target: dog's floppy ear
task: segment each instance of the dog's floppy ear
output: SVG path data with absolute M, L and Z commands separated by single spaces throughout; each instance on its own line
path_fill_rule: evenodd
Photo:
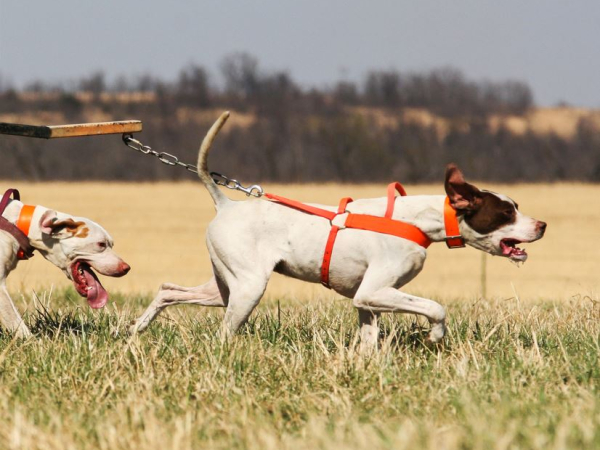
M 479 208 L 481 204 L 481 191 L 476 187 L 466 182 L 462 173 L 458 167 L 454 163 L 447 165 L 445 177 L 445 191 L 450 200 L 452 207 L 458 211 L 465 212 L 473 211 Z
M 81 222 L 77 222 L 70 218 L 59 220 L 57 216 L 57 212 L 53 210 L 47 210 L 42 216 L 40 220 L 40 228 L 42 232 L 55 238 L 61 239 L 75 235 L 79 229 L 85 223 Z

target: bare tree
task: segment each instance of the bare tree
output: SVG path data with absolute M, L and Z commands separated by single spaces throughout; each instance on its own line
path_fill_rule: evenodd
M 179 78 L 176 89 L 177 98 L 181 103 L 201 107 L 209 106 L 211 102 L 211 89 L 209 85 L 209 77 L 207 72 L 203 67 L 192 64 L 190 64 L 179 73 Z

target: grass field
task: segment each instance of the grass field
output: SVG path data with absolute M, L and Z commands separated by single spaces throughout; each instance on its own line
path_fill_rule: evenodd
M 600 444 L 599 354 L 600 312 L 597 302 L 574 300 L 565 302 L 449 301 L 449 334 L 441 348 L 430 350 L 422 344 L 424 331 L 414 317 L 388 316 L 384 318 L 382 351 L 367 358 L 357 355 L 356 316 L 343 301 L 297 303 L 288 301 L 263 303 L 241 336 L 225 344 L 216 338 L 221 312 L 181 309 L 168 320 L 157 321 L 146 334 L 131 340 L 125 335 L 128 321 L 150 298 L 122 298 L 104 311 L 92 314 L 72 293 L 54 292 L 51 312 L 31 313 L 27 319 L 37 336 L 25 342 L 13 342 L 9 336 L 0 337 L 0 448 L 55 449 L 189 449 L 193 448 L 242 449 L 411 449 L 598 448 Z
M 380 352 L 366 357 L 357 354 L 357 320 L 349 302 L 319 287 L 276 279 L 242 334 L 227 343 L 215 338 L 223 311 L 197 308 L 172 308 L 139 337 L 126 336 L 127 324 L 151 301 L 151 293 L 163 280 L 192 285 L 202 283 L 211 275 L 202 235 L 212 215 L 212 203 L 198 183 L 125 185 L 121 184 L 18 184 L 24 200 L 87 216 L 104 225 L 115 238 L 117 251 L 134 267 L 124 279 L 102 281 L 115 294 L 107 309 L 91 312 L 57 271 L 37 256 L 9 278 L 9 287 L 36 338 L 19 342 L 0 334 L 0 448 L 57 449 L 162 449 L 170 448 L 409 449 L 598 448 L 600 444 L 600 339 L 598 207 L 599 186 L 579 185 L 489 186 L 518 200 L 522 211 L 550 223 L 545 239 L 527 246 L 531 259 L 520 269 L 499 258 L 488 258 L 486 299 L 480 297 L 480 253 L 470 249 L 449 251 L 443 245 L 433 245 L 423 274 L 405 290 L 434 298 L 448 307 L 449 333 L 442 346 L 431 349 L 422 344 L 428 326 L 413 316 L 384 316 Z M 269 186 L 269 190 L 302 200 L 335 203 L 340 196 L 376 196 L 385 191 L 383 186 Z M 409 193 L 441 193 L 441 186 L 407 186 Z

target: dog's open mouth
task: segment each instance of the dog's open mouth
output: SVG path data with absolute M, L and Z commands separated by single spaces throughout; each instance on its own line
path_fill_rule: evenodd
M 502 255 L 516 261 L 524 262 L 528 256 L 525 250 L 518 248 L 517 244 L 521 243 L 521 241 L 514 239 L 502 239 L 500 242 L 501 252 L 502 250 Z
M 82 297 L 86 298 L 90 307 L 96 309 L 104 307 L 108 300 L 108 294 L 91 268 L 88 264 L 82 261 L 77 261 L 72 264 L 71 269 L 72 277 L 74 285 L 77 291 Z

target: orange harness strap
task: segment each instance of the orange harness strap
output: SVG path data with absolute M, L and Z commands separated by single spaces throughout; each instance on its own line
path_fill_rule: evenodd
M 300 202 L 283 197 L 273 194 L 269 193 L 265 193 L 264 196 L 270 199 L 278 202 L 282 204 L 307 213 L 318 216 L 323 217 L 331 221 L 337 214 L 334 212 L 330 211 L 304 204 Z
M 384 217 L 391 219 L 393 214 L 395 203 L 395 194 L 396 190 L 401 196 L 407 196 L 406 192 L 403 187 L 399 182 L 393 182 L 388 185 L 387 190 L 387 199 L 388 201 L 386 211 Z
M 411 224 L 397 220 L 362 214 L 349 214 L 345 224 L 346 228 L 351 228 L 358 229 L 396 236 L 409 240 L 427 249 L 431 243 L 427 235 L 417 227 Z
M 329 270 L 334 244 L 340 227 L 332 224 L 329 235 L 326 245 L 321 268 L 321 282 L 324 286 L 329 288 Z M 338 209 L 338 214 L 344 214 L 346 211 L 347 204 L 353 201 L 351 198 L 348 197 L 341 200 Z

